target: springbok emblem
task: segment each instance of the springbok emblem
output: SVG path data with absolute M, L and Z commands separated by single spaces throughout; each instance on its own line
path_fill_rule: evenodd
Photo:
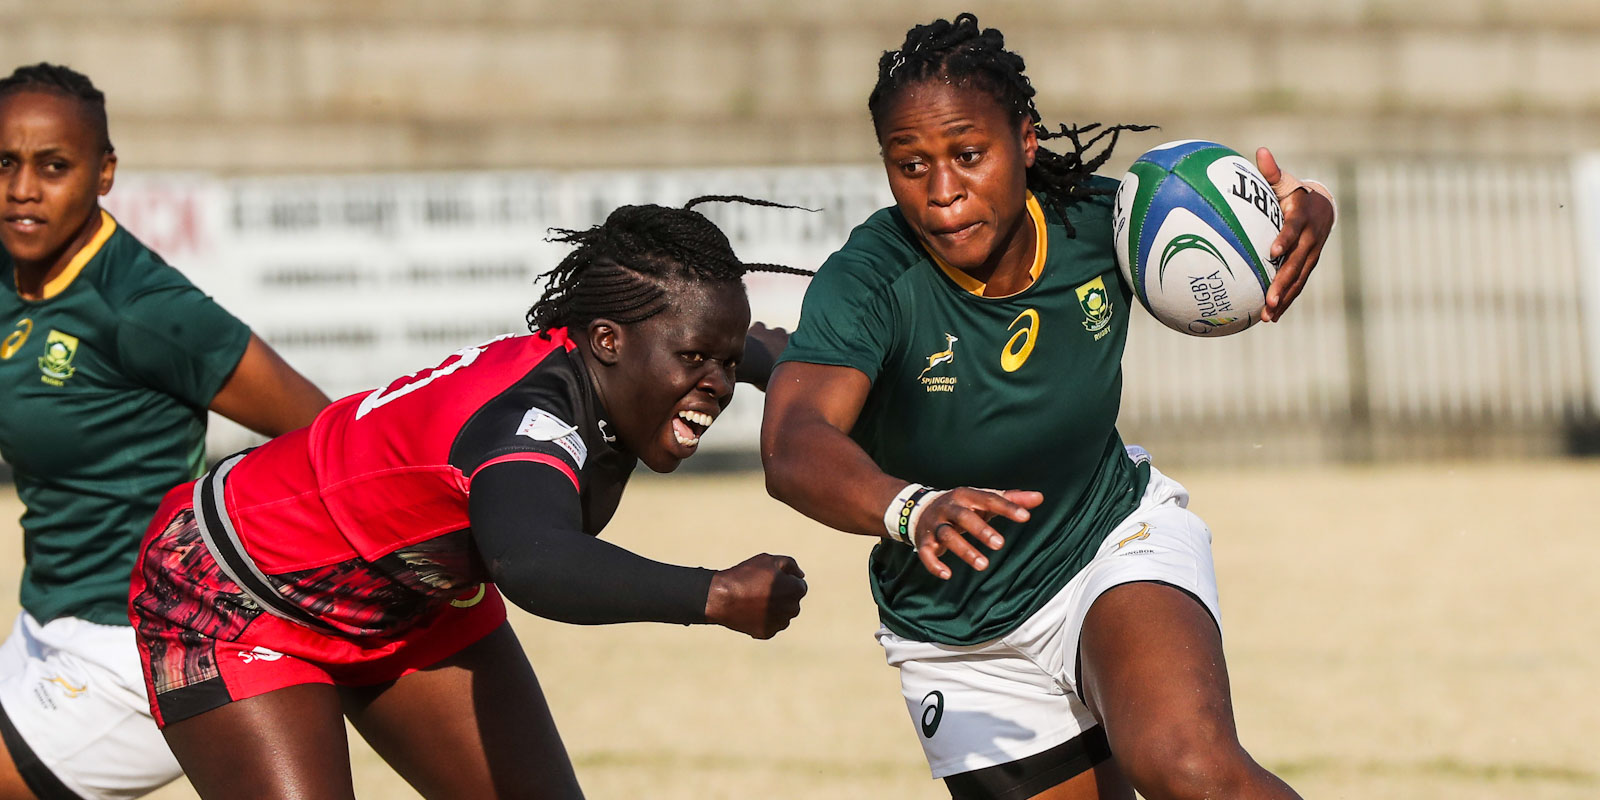
M 928 365 L 919 375 L 919 379 L 935 366 L 939 364 L 953 362 L 954 355 L 953 350 L 953 345 L 958 341 L 958 337 L 946 332 L 947 345 L 946 349 L 942 351 L 927 357 Z

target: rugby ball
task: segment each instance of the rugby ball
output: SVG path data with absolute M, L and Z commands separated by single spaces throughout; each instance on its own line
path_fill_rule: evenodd
M 1276 195 L 1254 165 L 1232 149 L 1210 141 L 1184 140 L 1163 144 L 1143 154 L 1123 177 L 1114 200 L 1114 231 L 1117 262 L 1132 291 L 1152 314 L 1168 327 L 1191 335 L 1209 337 L 1236 334 L 1260 320 L 1267 290 L 1279 264 L 1268 257 L 1271 245 L 1281 229 L 1283 217 Z

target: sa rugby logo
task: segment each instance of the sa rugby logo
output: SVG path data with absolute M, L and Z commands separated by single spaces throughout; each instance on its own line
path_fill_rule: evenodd
M 41 381 L 52 386 L 62 386 L 64 381 L 72 377 L 76 371 L 72 362 L 79 344 L 79 338 L 52 329 L 47 338 L 43 355 L 37 361 L 42 374 Z
M 1085 329 L 1093 334 L 1096 341 L 1104 337 L 1109 331 L 1109 326 L 1113 313 L 1113 307 L 1108 293 L 1101 277 L 1097 277 L 1076 289 L 1078 299 L 1085 316 L 1083 323 Z

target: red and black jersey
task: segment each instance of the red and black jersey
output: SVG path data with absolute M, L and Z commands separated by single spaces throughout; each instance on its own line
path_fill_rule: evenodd
M 436 367 L 410 374 L 378 390 L 341 399 L 321 412 L 312 425 L 225 460 L 196 484 L 194 505 L 206 543 L 223 570 L 266 610 L 311 627 L 351 636 L 391 636 L 402 632 L 431 608 L 488 579 L 470 536 L 467 502 L 474 475 L 487 466 L 507 461 L 538 462 L 566 474 L 582 503 L 584 533 L 597 534 L 611 518 L 637 459 L 614 444 L 584 364 L 564 328 L 551 332 L 504 337 L 454 353 Z

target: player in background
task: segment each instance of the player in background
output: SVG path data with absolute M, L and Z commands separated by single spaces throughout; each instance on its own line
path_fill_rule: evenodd
M 719 572 L 657 563 L 595 538 L 611 518 L 636 463 L 667 473 L 688 457 L 732 397 L 750 313 L 741 276 L 749 270 L 802 271 L 740 262 L 722 232 L 691 207 L 625 206 L 588 231 L 561 231 L 558 240 L 578 245 L 552 273 L 548 289 L 528 313 L 531 335 L 507 336 L 457 352 L 435 367 L 331 404 L 310 426 L 225 460 L 197 482 L 172 490 L 146 536 L 133 581 L 131 606 L 155 716 L 195 788 L 206 797 L 353 797 L 343 716 L 424 796 L 577 798 L 582 793 L 534 672 L 506 621 L 501 594 L 532 614 L 581 625 L 641 621 L 719 625 L 759 638 L 773 637 L 797 614 L 806 586 L 793 559 L 762 554 Z
M 239 322 L 100 209 L 98 198 L 112 189 L 117 159 L 110 141 L 103 94 L 84 76 L 63 66 L 22 66 L 0 81 L 0 282 L 0 409 L 0 455 L 10 464 L 25 511 L 21 613 L 0 651 L 0 798 L 124 798 L 140 796 L 181 774 L 149 714 L 127 607 L 128 584 L 139 541 L 165 490 L 202 472 L 207 408 L 270 437 L 307 424 L 329 400 Z
M 1005 50 L 1002 35 L 967 14 L 910 29 L 900 50 L 884 53 L 869 106 L 896 206 L 874 213 L 820 269 L 807 293 L 800 323 L 769 387 L 761 444 L 770 492 L 799 511 L 839 530 L 884 538 L 873 551 L 869 570 L 887 660 L 900 669 L 904 698 L 932 769 L 956 798 L 1132 798 L 1288 798 L 1295 792 L 1252 760 L 1237 740 L 1221 643 L 1208 528 L 1188 510 L 1184 487 L 1154 471 L 1142 450 L 1125 448 L 1115 428 L 1121 389 L 1120 367 L 1132 297 L 1114 261 L 1111 200 L 1118 182 L 1093 175 L 1125 126 L 1048 131 L 1040 123 L 1020 56 Z M 1282 174 L 1264 149 L 1257 160 L 1282 200 L 1286 220 L 1272 252 L 1285 258 L 1269 291 L 1265 319 L 1278 320 L 1302 288 L 1333 226 L 1332 200 Z M 1053 154 L 1039 140 L 1058 137 L 1069 146 Z M 1085 151 L 1106 136 L 1109 144 L 1097 157 Z

